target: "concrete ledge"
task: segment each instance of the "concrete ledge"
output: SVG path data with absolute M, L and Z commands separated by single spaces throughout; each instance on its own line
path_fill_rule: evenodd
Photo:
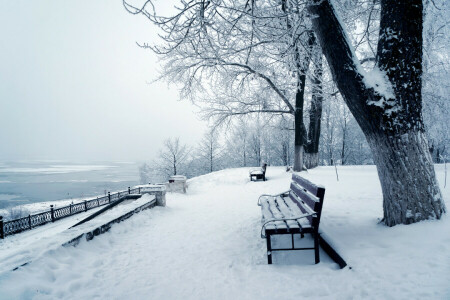
M 72 228 L 80 225 L 95 218 L 96 217 L 101 214 L 115 206 L 119 204 L 125 200 L 132 199 L 138 199 L 143 196 L 139 194 L 130 194 L 123 197 L 118 200 L 111 203 L 107 205 L 103 208 L 91 215 L 72 226 L 69 228 Z
M 104 224 L 99 226 L 94 229 L 84 233 L 63 244 L 62 246 L 74 246 L 78 245 L 82 238 L 85 237 L 87 241 L 91 240 L 96 236 L 100 235 L 106 232 L 111 228 L 114 223 L 118 223 L 129 218 L 133 215 L 145 209 L 151 208 L 156 206 L 156 197 L 148 202 L 122 215 Z

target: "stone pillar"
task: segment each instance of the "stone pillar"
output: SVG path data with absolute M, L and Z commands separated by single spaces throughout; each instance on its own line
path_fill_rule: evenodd
M 168 183 L 166 184 L 167 188 L 167 191 L 171 192 L 186 193 L 187 187 L 187 185 L 186 180 L 187 180 L 186 176 L 180 175 L 175 175 L 170 177 Z
M 150 184 L 148 185 L 144 185 L 140 187 L 141 191 L 141 194 L 146 194 L 155 195 L 157 204 L 159 206 L 165 206 L 166 204 L 166 187 L 163 185 L 154 185 Z

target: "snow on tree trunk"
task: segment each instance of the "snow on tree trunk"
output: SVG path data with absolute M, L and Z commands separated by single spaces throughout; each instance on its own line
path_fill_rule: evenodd
M 304 156 L 304 149 L 303 145 L 295 145 L 294 152 L 294 171 L 301 171 L 303 170 Z
M 313 26 L 329 65 L 334 79 L 347 105 L 364 133 L 371 148 L 378 171 L 383 193 L 384 222 L 389 226 L 403 223 L 408 224 L 427 219 L 440 218 L 445 211 L 445 206 L 438 186 L 425 136 L 421 111 L 422 107 L 421 91 L 422 85 L 422 28 L 423 8 L 421 0 L 405 0 L 399 1 L 381 0 L 380 37 L 377 52 L 377 65 L 373 71 L 366 73 L 357 59 L 336 12 L 328 0 L 314 0 L 310 8 Z
M 305 151 L 303 159 L 304 165 L 307 168 L 305 169 L 309 169 L 317 167 L 319 164 L 319 157 L 318 152 L 309 153 Z

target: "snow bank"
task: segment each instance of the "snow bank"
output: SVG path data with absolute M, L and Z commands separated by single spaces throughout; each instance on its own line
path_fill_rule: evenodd
M 450 295 L 450 220 L 447 215 L 441 220 L 391 228 L 377 224 L 378 218 L 382 216 L 382 197 L 375 166 L 358 167 L 338 167 L 339 178 L 337 182 L 334 167 L 321 167 L 302 174 L 314 182 L 326 186 L 326 191 L 321 226 L 351 267 L 341 270 L 322 253 L 320 264 L 314 265 L 313 254 L 308 251 L 274 253 L 274 265 L 267 265 L 265 242 L 260 236 L 260 209 L 255 203 L 261 193 L 277 193 L 288 189 L 291 174 L 284 172 L 284 168 L 268 167 L 266 182 L 249 182 L 247 168 L 225 170 L 189 180 L 188 194 L 167 194 L 167 206 L 144 211 L 115 226 L 107 233 L 89 242 L 82 242 L 76 247 L 61 247 L 50 249 L 38 259 L 14 272 L 0 270 L 0 299 L 120 299 L 298 299 L 302 297 L 333 299 L 448 299 Z M 436 166 L 439 180 L 444 179 L 443 166 Z M 450 199 L 449 187 L 442 190 L 445 199 Z

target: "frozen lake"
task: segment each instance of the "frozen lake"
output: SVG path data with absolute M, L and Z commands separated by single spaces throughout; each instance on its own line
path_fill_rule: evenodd
M 66 199 L 72 199 L 93 196 L 103 194 L 107 191 L 111 191 L 123 189 L 134 185 L 139 184 L 139 164 L 132 162 L 113 162 L 79 163 L 55 161 L 50 162 L 34 161 L 32 162 L 0 162 L 0 209 L 8 208 L 13 206 L 38 202 Z

